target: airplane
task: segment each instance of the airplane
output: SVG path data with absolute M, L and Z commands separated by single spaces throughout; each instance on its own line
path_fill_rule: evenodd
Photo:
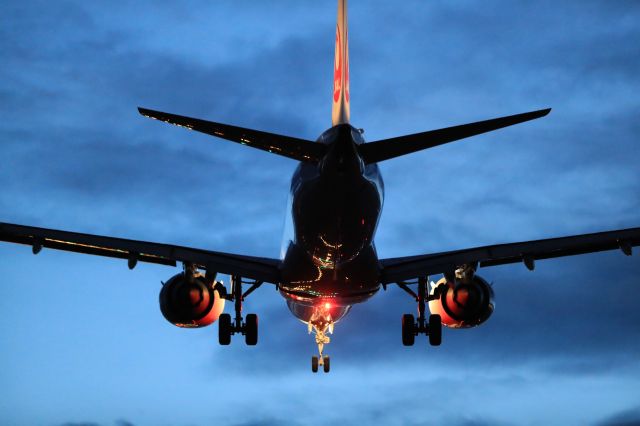
M 282 296 L 293 315 L 306 324 L 308 333 L 313 334 L 319 351 L 311 360 L 312 371 L 330 372 L 330 358 L 324 351 L 336 324 L 348 314 L 352 306 L 365 302 L 387 286 L 396 285 L 416 301 L 419 315 L 403 314 L 401 325 L 402 344 L 412 346 L 419 335 L 427 335 L 430 345 L 441 345 L 443 325 L 450 328 L 468 328 L 477 326 L 488 320 L 495 308 L 493 287 L 476 272 L 479 267 L 518 263 L 533 271 L 538 260 L 618 249 L 630 257 L 633 247 L 640 245 L 640 227 L 547 239 L 493 245 L 379 260 L 374 240 L 384 200 L 384 186 L 378 163 L 401 156 L 546 116 L 551 109 L 545 109 L 365 143 L 362 130 L 350 125 L 349 58 L 347 16 L 347 0 L 338 0 L 333 79 L 332 126 L 313 141 L 142 108 L 137 108 L 143 116 L 286 157 L 299 162 L 291 180 L 282 256 L 278 259 L 248 256 L 181 246 L 4 223 L 0 223 L 0 241 L 29 245 L 35 255 L 44 248 L 125 259 L 132 270 L 140 262 L 173 266 L 182 265 L 182 271 L 163 283 L 159 298 L 161 313 L 172 324 L 183 328 L 204 327 L 218 321 L 218 340 L 221 345 L 229 345 L 233 335 L 243 335 L 247 346 L 258 343 L 258 316 L 252 313 L 243 316 L 243 302 L 263 284 L 273 285 Z M 217 273 L 231 276 L 229 290 L 217 277 Z M 224 311 L 226 301 L 233 302 L 234 317 Z M 429 280 L 435 275 L 443 276 L 436 282 Z

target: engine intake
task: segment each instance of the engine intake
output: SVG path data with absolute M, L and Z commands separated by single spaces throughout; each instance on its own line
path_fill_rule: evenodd
M 189 328 L 195 328 L 207 326 L 216 321 L 224 309 L 225 300 L 214 286 L 214 282 L 208 283 L 201 274 L 187 275 L 181 273 L 174 276 L 163 285 L 159 297 L 161 311 L 166 320 L 178 327 Z
M 482 278 L 476 274 L 463 281 L 451 282 L 444 278 L 438 281 L 431 294 L 440 294 L 438 299 L 429 301 L 429 308 L 431 313 L 441 315 L 442 324 L 451 328 L 468 328 L 478 326 L 487 320 L 493 312 L 495 307 L 494 298 L 494 293 L 490 285 Z

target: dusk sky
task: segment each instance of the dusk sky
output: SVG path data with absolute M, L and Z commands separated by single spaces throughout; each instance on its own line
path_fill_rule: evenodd
M 415 302 L 394 286 L 358 306 L 338 325 L 326 352 L 331 355 L 332 373 L 310 373 L 315 343 L 272 286 L 265 285 L 248 298 L 244 310 L 260 316 L 260 344 L 249 348 L 236 336 L 229 348 L 217 345 L 217 325 L 197 330 L 182 330 L 164 321 L 157 302 L 161 283 L 180 269 L 143 263 L 130 272 L 125 261 L 47 250 L 34 257 L 30 247 L 0 242 L 0 425 L 54 426 L 359 425 L 576 425 L 619 426 L 640 424 L 640 249 L 630 258 L 617 251 L 537 262 L 535 273 L 520 264 L 478 270 L 496 292 L 496 311 L 487 323 L 472 330 L 443 330 L 443 345 L 433 349 L 422 335 L 413 347 L 401 346 L 401 315 L 416 312 Z M 313 140 L 330 126 L 336 1 L 21 1 L 3 0 L 0 11 L 0 221 L 275 258 L 279 256 L 289 184 L 295 161 L 140 117 L 139 106 Z M 403 2 L 351 0 L 349 6 L 351 121 L 369 141 L 544 108 L 554 108 L 545 118 L 384 162 L 380 167 L 386 184 L 385 206 L 375 242 L 381 258 L 640 226 L 640 1 L 443 1 L 408 0 Z

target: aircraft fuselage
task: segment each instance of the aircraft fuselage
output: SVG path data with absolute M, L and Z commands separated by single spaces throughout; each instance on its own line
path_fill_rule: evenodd
M 379 288 L 379 269 L 377 253 L 373 241 L 383 204 L 384 192 L 383 182 L 377 164 L 365 165 L 356 147 L 364 141 L 359 131 L 347 123 L 333 127 L 322 134 L 317 142 L 328 146 L 327 154 L 319 164 L 300 163 L 293 176 L 291 185 L 288 217 L 283 244 L 282 281 L 279 288 L 281 293 L 288 299 L 304 305 L 311 305 L 319 300 L 343 306 L 361 302 L 372 296 Z

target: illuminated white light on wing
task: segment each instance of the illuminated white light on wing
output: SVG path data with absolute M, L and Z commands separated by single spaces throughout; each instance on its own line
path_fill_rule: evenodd
M 71 246 L 82 247 L 92 249 L 96 249 L 118 253 L 128 254 L 129 250 L 118 249 L 101 246 L 72 242 L 60 240 L 55 239 L 45 238 L 45 241 L 66 245 Z M 165 258 L 162 256 L 144 253 L 140 253 L 139 255 L 142 256 L 154 258 Z

